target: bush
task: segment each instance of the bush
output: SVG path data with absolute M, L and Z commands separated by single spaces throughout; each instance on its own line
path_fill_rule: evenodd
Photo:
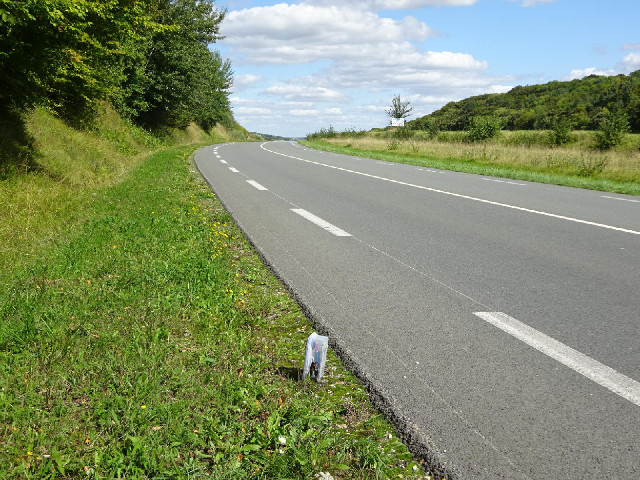
M 596 147 L 601 150 L 605 150 L 613 148 L 617 146 L 621 143 L 624 136 L 629 130 L 629 125 L 625 114 L 611 113 L 607 112 L 601 122 L 599 129 L 596 133 Z
M 467 129 L 467 139 L 472 142 L 483 141 L 497 136 L 501 129 L 501 123 L 498 119 L 491 117 L 473 117 L 471 120 Z
M 427 132 L 428 138 L 432 140 L 437 137 L 438 133 L 440 132 L 440 128 L 438 124 L 435 120 L 431 119 L 426 119 L 421 126 L 421 130 Z
M 547 145 L 548 141 L 543 132 L 537 131 L 528 131 L 519 131 L 509 132 L 502 141 L 503 145 L 514 146 L 522 146 L 526 147 L 541 146 Z
M 396 127 L 392 134 L 393 137 L 400 140 L 405 140 L 409 139 L 413 137 L 413 132 L 411 128 L 407 126 L 403 126 L 401 127 Z
M 354 127 L 350 128 L 348 128 L 339 134 L 340 137 L 347 138 L 360 138 L 364 137 L 367 133 L 367 131 L 365 130 L 358 130 Z
M 320 131 L 309 134 L 306 137 L 307 140 L 315 140 L 331 138 L 335 138 L 338 134 L 331 124 L 327 130 L 323 126 Z
M 552 128 L 549 132 L 548 137 L 550 145 L 560 146 L 565 144 L 569 142 L 571 133 L 571 126 L 569 122 L 565 120 L 557 120 L 553 122 Z

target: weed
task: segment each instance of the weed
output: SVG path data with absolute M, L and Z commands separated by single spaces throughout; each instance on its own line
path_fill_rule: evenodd
M 393 137 L 388 139 L 387 144 L 387 149 L 391 151 L 397 150 L 400 146 L 402 142 L 397 138 Z
M 586 156 L 582 156 L 579 162 L 577 174 L 584 177 L 590 177 L 603 172 L 606 167 L 608 163 L 608 159 L 603 156 L 598 157 Z

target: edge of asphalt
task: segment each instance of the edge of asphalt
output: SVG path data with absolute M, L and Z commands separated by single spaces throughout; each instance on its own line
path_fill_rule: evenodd
M 209 147 L 202 147 L 194 152 L 191 156 L 191 162 L 200 176 L 212 191 L 225 209 L 231 216 L 245 238 L 256 252 L 263 263 L 269 270 L 283 285 L 298 305 L 305 316 L 312 324 L 320 334 L 329 336 L 329 344 L 348 370 L 364 385 L 372 405 L 376 408 L 392 423 L 401 439 L 414 457 L 424 460 L 428 471 L 434 479 L 443 478 L 450 480 L 460 479 L 460 472 L 444 454 L 440 453 L 431 438 L 414 424 L 398 405 L 390 391 L 377 381 L 365 370 L 338 335 L 321 315 L 308 305 L 288 280 L 286 275 L 270 262 L 261 248 L 256 244 L 240 222 L 236 218 L 232 210 L 217 194 L 215 188 L 203 174 L 196 160 L 196 154 Z

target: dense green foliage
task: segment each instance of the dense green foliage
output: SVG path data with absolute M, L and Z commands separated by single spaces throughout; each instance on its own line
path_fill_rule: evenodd
M 597 130 L 610 114 L 626 116 L 631 133 L 640 133 L 640 70 L 627 75 L 607 76 L 589 76 L 583 79 L 566 82 L 556 81 L 541 85 L 519 86 L 504 94 L 489 94 L 471 97 L 458 102 L 451 102 L 436 112 L 409 122 L 413 129 L 433 130 L 435 124 L 441 130 L 467 130 L 474 117 L 493 117 L 499 119 L 503 127 L 510 130 L 536 130 L 550 129 L 559 124 L 566 130 Z M 563 137 L 557 139 L 562 143 Z
M 600 125 L 600 127 L 597 133 L 597 147 L 603 150 L 618 146 L 622 141 L 629 128 L 628 122 L 624 114 L 615 114 L 607 113 Z
M 112 102 L 120 113 L 149 128 L 183 127 L 193 120 L 207 129 L 219 122 L 231 119 L 228 95 L 232 74 L 229 62 L 222 60 L 218 52 L 209 51 L 208 45 L 219 39 L 219 26 L 226 12 L 216 9 L 213 0 L 33 0 L 20 2 L 0 0 L 0 112 L 21 111 L 37 104 L 46 105 L 65 119 L 77 124 L 87 124 L 94 120 L 97 102 L 105 100 Z
M 473 142 L 486 140 L 495 137 L 500 132 L 501 128 L 500 120 L 490 117 L 475 117 L 470 120 L 467 130 L 468 132 L 468 140 Z

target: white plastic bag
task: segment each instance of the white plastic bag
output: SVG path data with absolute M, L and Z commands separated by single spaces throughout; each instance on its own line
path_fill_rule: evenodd
M 317 381 L 320 381 L 324 373 L 328 346 L 328 337 L 319 335 L 314 332 L 309 337 L 307 341 L 305 359 L 303 373 L 303 379 L 309 376 Z

